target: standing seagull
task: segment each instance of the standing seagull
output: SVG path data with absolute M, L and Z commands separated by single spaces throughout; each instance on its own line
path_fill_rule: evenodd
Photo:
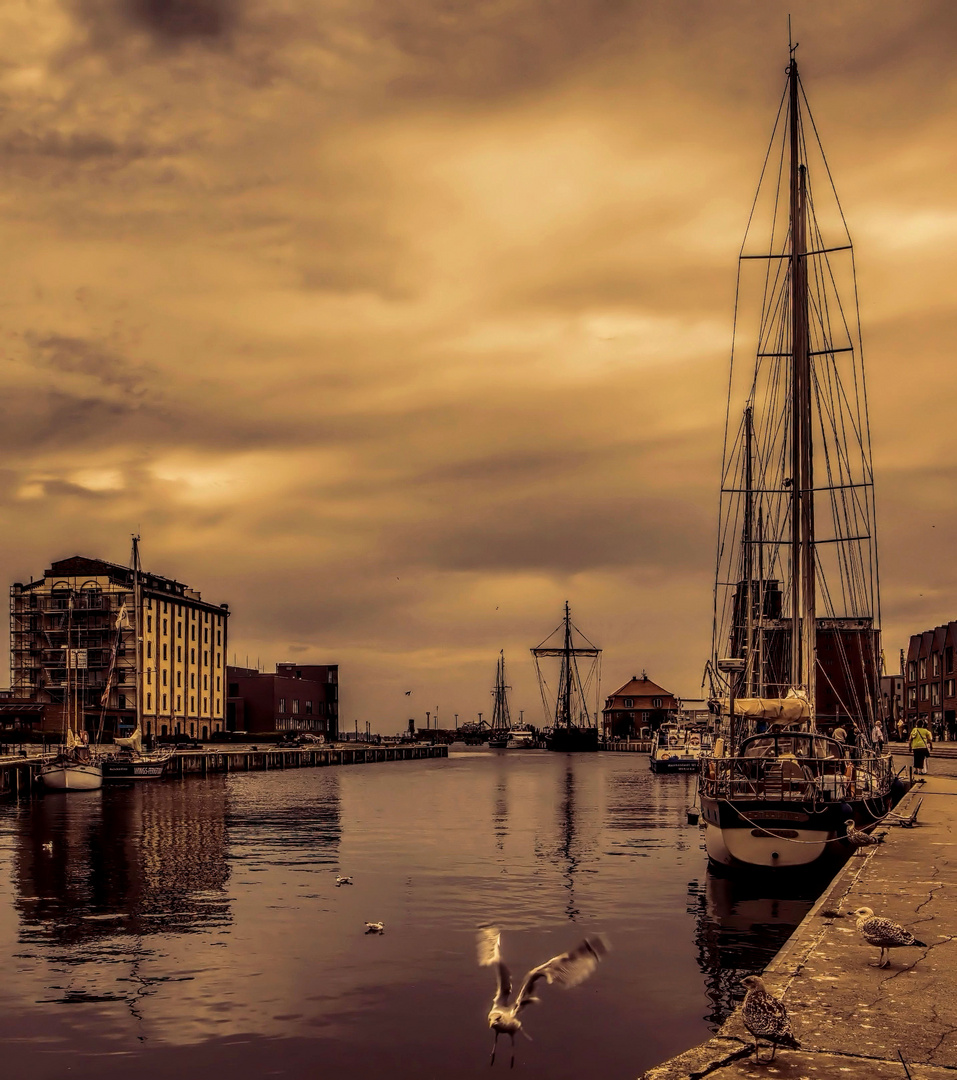
M 761 978 L 753 975 L 742 979 L 742 985 L 748 988 L 742 1007 L 742 1016 L 745 1026 L 755 1039 L 755 1062 L 760 1061 L 759 1052 L 759 1038 L 771 1044 L 771 1054 L 767 1061 L 773 1060 L 778 1045 L 798 1050 L 801 1044 L 793 1037 L 789 1015 L 783 1003 L 768 992 Z
M 845 823 L 846 829 L 846 839 L 851 846 L 856 849 L 862 849 L 867 846 L 876 845 L 882 843 L 887 834 L 885 830 L 872 835 L 861 830 L 856 829 L 855 824 L 853 819 L 847 819 Z
M 890 962 L 889 950 L 892 948 L 913 946 L 927 948 L 926 944 L 916 939 L 912 933 L 899 924 L 882 917 L 876 917 L 871 908 L 863 906 L 850 913 L 857 917 L 856 927 L 866 942 L 881 949 L 879 962 L 876 966 L 880 968 L 888 966 Z
M 502 960 L 500 947 L 501 931 L 494 927 L 480 927 L 478 935 L 478 962 L 480 966 L 493 966 L 497 968 L 497 988 L 488 1017 L 489 1026 L 495 1033 L 490 1065 L 494 1064 L 497 1041 L 500 1034 L 507 1033 L 511 1037 L 512 1050 L 510 1067 L 514 1067 L 515 1054 L 514 1047 L 515 1034 L 520 1031 L 531 1039 L 523 1030 L 519 1014 L 526 1005 L 539 1000 L 532 993 L 535 983 L 543 977 L 549 985 L 554 982 L 568 989 L 579 984 L 593 973 L 601 959 L 608 951 L 608 943 L 601 935 L 583 940 L 575 949 L 552 958 L 528 972 L 513 1002 L 509 1004 L 512 985 L 509 969 Z

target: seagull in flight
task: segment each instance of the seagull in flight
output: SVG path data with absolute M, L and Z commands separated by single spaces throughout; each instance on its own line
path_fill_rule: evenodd
M 411 690 L 405 692 L 405 696 L 409 696 L 411 695 L 413 691 Z
M 892 948 L 913 946 L 927 948 L 926 944 L 916 939 L 912 933 L 899 924 L 885 918 L 875 916 L 871 908 L 863 906 L 850 913 L 857 917 L 856 926 L 861 935 L 867 943 L 880 948 L 881 952 L 877 967 L 882 968 L 888 966 L 890 962 L 889 950 Z
M 771 1045 L 771 1055 L 764 1061 L 771 1062 L 779 1045 L 798 1050 L 800 1045 L 793 1035 L 789 1016 L 783 1003 L 767 991 L 763 981 L 760 977 L 752 975 L 743 979 L 741 984 L 748 989 L 742 1006 L 742 1018 L 745 1026 L 755 1039 L 754 1053 L 756 1062 L 761 1061 L 759 1054 L 759 1039 L 763 1039 Z
M 607 941 L 600 935 L 584 939 L 575 949 L 552 958 L 528 971 L 514 1000 L 509 1003 L 512 988 L 511 975 L 501 956 L 501 933 L 498 928 L 487 926 L 478 929 L 478 962 L 480 966 L 496 967 L 497 971 L 497 988 L 488 1017 L 489 1027 L 496 1033 L 489 1066 L 494 1064 L 497 1041 L 500 1034 L 508 1034 L 511 1039 L 511 1067 L 515 1067 L 515 1034 L 520 1031 L 531 1039 L 523 1029 L 519 1014 L 527 1004 L 540 1000 L 532 994 L 536 983 L 543 978 L 550 984 L 554 982 L 566 988 L 576 986 L 590 976 L 608 950 Z

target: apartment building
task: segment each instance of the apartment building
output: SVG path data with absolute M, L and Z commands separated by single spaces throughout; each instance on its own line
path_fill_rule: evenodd
M 137 699 L 139 693 L 145 736 L 182 735 L 202 740 L 225 728 L 225 663 L 229 606 L 205 603 L 199 592 L 180 582 L 141 569 L 139 573 L 139 608 L 134 601 L 134 576 L 131 568 L 77 555 L 51 564 L 40 579 L 11 586 L 11 687 L 14 697 L 44 704 L 43 730 L 60 730 L 69 711 L 75 728 L 106 737 L 130 731 L 135 724 Z

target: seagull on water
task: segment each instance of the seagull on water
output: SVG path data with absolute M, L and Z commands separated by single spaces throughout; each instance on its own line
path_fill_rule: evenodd
M 863 849 L 864 847 L 876 845 L 882 843 L 887 834 L 885 830 L 879 832 L 872 835 L 864 831 L 856 829 L 854 819 L 847 819 L 845 823 L 846 829 L 846 839 L 851 846 L 856 849 Z
M 880 948 L 881 952 L 877 967 L 882 968 L 888 966 L 890 962 L 889 950 L 892 948 L 913 946 L 927 948 L 926 944 L 916 939 L 912 933 L 899 924 L 885 918 L 875 916 L 871 908 L 863 906 L 850 913 L 857 917 L 856 927 L 867 943 Z
M 380 921 L 378 922 L 365 922 L 366 929 L 365 934 L 384 934 L 384 923 Z
M 793 1049 L 799 1049 L 800 1045 L 793 1035 L 789 1016 L 783 1003 L 768 992 L 762 978 L 752 975 L 743 979 L 741 984 L 748 989 L 742 1005 L 742 1018 L 746 1028 L 754 1036 L 755 1042 L 754 1053 L 756 1062 L 761 1060 L 759 1056 L 759 1040 L 763 1039 L 771 1045 L 771 1055 L 766 1061 L 773 1060 L 777 1047 L 781 1046 Z
M 335 885 L 339 887 L 343 885 L 352 885 L 353 881 L 352 877 L 348 876 L 341 876 L 337 874 Z
M 488 1017 L 489 1026 L 495 1033 L 490 1065 L 494 1064 L 497 1041 L 500 1034 L 507 1034 L 511 1037 L 512 1050 L 510 1067 L 514 1067 L 515 1053 L 515 1034 L 520 1031 L 530 1039 L 523 1027 L 518 1015 L 526 1005 L 539 1000 L 532 992 L 537 981 L 541 979 L 569 988 L 579 984 L 591 975 L 608 949 L 607 941 L 600 935 L 585 939 L 574 949 L 550 959 L 528 972 L 513 1002 L 509 1003 L 512 988 L 511 975 L 501 956 L 501 931 L 494 927 L 480 927 L 478 935 L 478 962 L 480 966 L 494 966 L 497 970 L 497 988 Z

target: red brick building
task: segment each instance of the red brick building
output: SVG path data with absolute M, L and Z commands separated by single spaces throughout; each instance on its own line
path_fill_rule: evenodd
M 603 735 L 604 739 L 637 737 L 658 727 L 662 721 L 673 717 L 678 709 L 678 702 L 675 696 L 652 681 L 642 672 L 641 676 L 633 676 L 631 680 L 606 699 L 603 711 Z
M 904 717 L 908 727 L 919 717 L 936 732 L 942 726 L 952 731 L 957 721 L 957 672 L 955 668 L 955 653 L 957 649 L 957 620 L 912 636 L 908 647 L 905 671 L 904 692 Z
M 338 665 L 305 665 L 282 663 L 276 665 L 276 674 L 259 672 L 255 669 L 227 667 L 228 688 L 226 730 L 260 734 L 268 732 L 306 733 L 325 736 L 329 741 L 338 739 Z

